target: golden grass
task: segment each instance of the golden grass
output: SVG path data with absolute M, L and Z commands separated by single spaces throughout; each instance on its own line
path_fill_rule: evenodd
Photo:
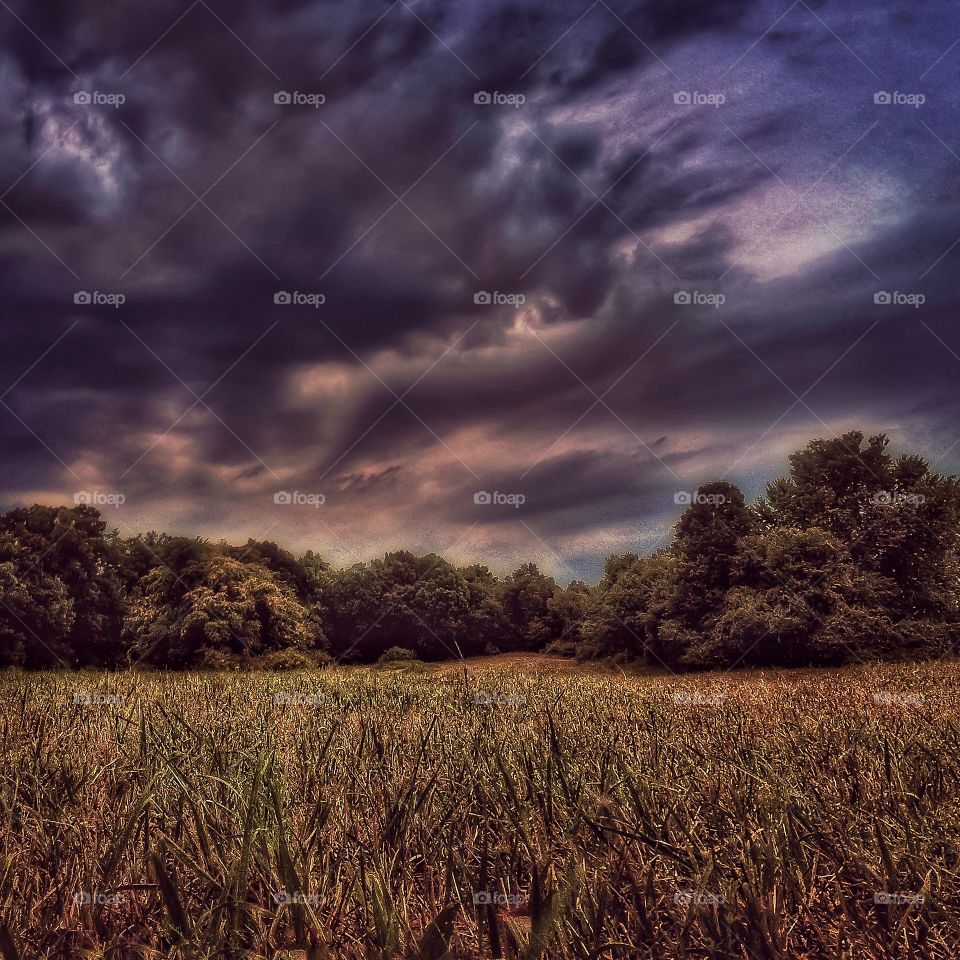
M 953 664 L 675 677 L 583 671 L 569 662 L 520 656 L 467 664 L 412 671 L 370 668 L 279 675 L 5 674 L 0 680 L 0 957 L 112 957 L 483 958 L 785 958 L 960 958 L 960 666 Z

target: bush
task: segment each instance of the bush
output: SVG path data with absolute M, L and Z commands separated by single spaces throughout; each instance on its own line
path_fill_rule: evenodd
M 316 661 L 309 653 L 294 649 L 285 649 L 272 651 L 264 656 L 260 662 L 260 666 L 265 670 L 277 672 L 314 669 L 317 665 Z
M 248 659 L 229 651 L 218 648 L 203 648 L 198 652 L 197 661 L 197 667 L 202 670 L 238 672 L 249 668 Z
M 419 659 L 416 653 L 412 649 L 395 646 L 386 650 L 380 657 L 378 662 L 382 664 L 394 662 L 409 661 L 414 661 Z
M 261 671 L 282 672 L 300 670 L 312 670 L 325 668 L 334 662 L 332 657 L 324 651 L 304 651 L 292 648 L 269 652 L 261 657 L 253 657 L 217 648 L 207 647 L 198 652 L 196 667 L 202 670 L 236 672 L 250 672 Z M 148 670 L 153 665 L 141 663 L 136 665 L 138 670 Z

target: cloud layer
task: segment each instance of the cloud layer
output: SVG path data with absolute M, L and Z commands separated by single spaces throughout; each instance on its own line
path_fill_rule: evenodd
M 155 527 L 238 539 L 266 537 L 346 563 L 401 545 L 505 567 L 530 556 L 561 576 L 595 576 L 604 554 L 657 546 L 673 524 L 676 492 L 727 475 L 755 496 L 804 440 L 859 424 L 925 454 L 945 471 L 957 468 L 958 299 L 960 138 L 953 86 L 960 55 L 942 24 L 958 17 L 946 3 L 918 15 L 905 4 L 719 2 L 473 3 L 198 3 L 116 4 L 108 17 L 95 2 L 15 4 L 0 13 L 0 236 L 4 348 L 0 354 L 0 496 L 4 504 L 121 492 L 123 506 L 103 505 L 108 520 L 129 531 Z M 478 491 L 522 494 L 523 506 L 474 503 Z M 323 505 L 274 503 L 278 491 L 324 494 Z

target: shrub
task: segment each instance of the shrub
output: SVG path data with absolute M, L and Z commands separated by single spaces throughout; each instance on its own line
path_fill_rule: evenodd
M 294 649 L 285 649 L 272 651 L 264 656 L 260 662 L 260 666 L 265 670 L 277 672 L 300 670 L 307 670 L 315 668 L 317 664 L 312 656 L 306 652 Z
M 394 646 L 386 650 L 379 659 L 378 663 L 386 663 L 406 661 L 417 660 L 419 659 L 416 653 L 411 649 L 398 646 Z
M 203 670 L 237 672 L 248 668 L 246 658 L 224 649 L 208 647 L 200 650 L 197 656 L 197 667 Z

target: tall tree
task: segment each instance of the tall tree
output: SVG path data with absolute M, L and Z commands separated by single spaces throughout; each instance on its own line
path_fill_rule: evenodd
M 512 649 L 533 650 L 541 648 L 550 637 L 546 622 L 549 602 L 557 592 L 559 588 L 553 579 L 544 575 L 534 563 L 524 563 L 507 578 L 501 586 L 501 600 L 505 616 L 512 633 Z
M 131 653 L 135 659 L 176 667 L 200 665 L 214 652 L 249 658 L 284 649 L 310 650 L 324 645 L 325 639 L 319 624 L 309 609 L 301 603 L 292 587 L 278 578 L 271 570 L 258 563 L 243 563 L 230 556 L 214 555 L 198 569 L 190 569 L 191 580 L 199 581 L 184 593 L 174 571 L 165 566 L 157 567 L 143 579 L 139 593 L 132 605 L 127 625 L 133 638 Z
M 58 656 L 78 665 L 111 664 L 122 655 L 122 630 L 124 599 L 115 550 L 105 532 L 106 526 L 97 510 L 85 505 L 70 508 L 36 506 L 11 510 L 0 519 L 0 535 L 5 539 L 9 576 L 19 581 L 23 588 L 37 597 L 47 592 L 58 612 L 52 612 L 48 634 L 39 622 L 32 628 L 35 636 L 22 638 L 28 644 L 39 642 L 59 651 Z M 60 597 L 70 598 L 70 625 L 65 639 L 61 643 L 60 630 L 66 622 L 61 609 Z

